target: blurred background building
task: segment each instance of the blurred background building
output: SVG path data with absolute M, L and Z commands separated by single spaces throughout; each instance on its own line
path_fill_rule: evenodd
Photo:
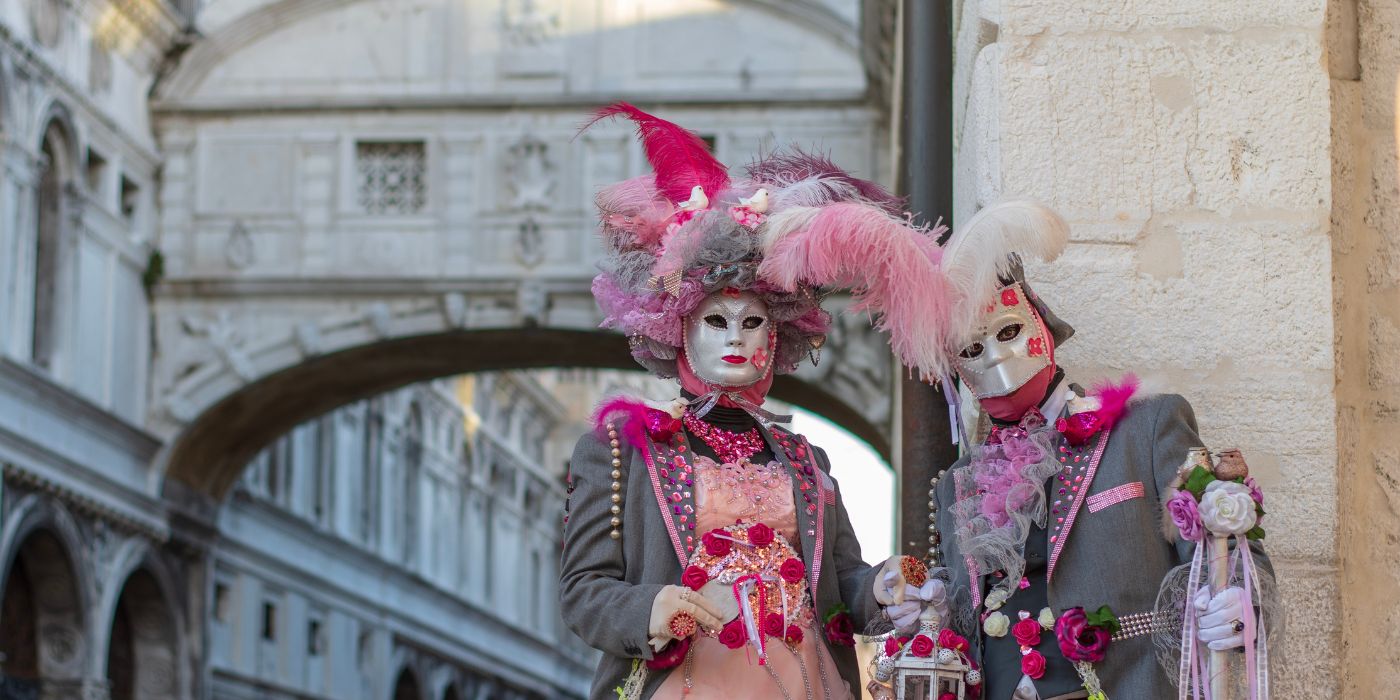
M 849 0 L 0 0 L 0 698 L 448 698 L 580 696 L 591 656 L 558 627 L 553 595 L 564 463 L 594 398 L 612 383 L 637 381 L 617 338 L 593 331 L 591 192 L 646 167 L 623 124 L 574 135 L 589 107 L 624 98 L 699 130 L 731 166 L 760 148 L 790 141 L 824 150 L 862 175 L 889 182 L 899 139 L 897 1 Z M 1080 331 L 1059 358 L 1086 380 L 1135 368 L 1191 398 L 1209 444 L 1241 446 L 1270 495 L 1269 540 L 1291 615 L 1278 697 L 1385 697 L 1400 681 L 1400 541 L 1400 203 L 1396 150 L 1400 0 L 1229 1 L 953 0 L 956 199 L 955 220 L 1004 195 L 1036 196 L 1064 211 L 1076 230 L 1069 253 L 1036 286 Z M 775 385 L 775 395 L 827 418 L 886 456 L 895 451 L 894 372 L 881 340 L 858 318 L 841 321 L 819 367 Z

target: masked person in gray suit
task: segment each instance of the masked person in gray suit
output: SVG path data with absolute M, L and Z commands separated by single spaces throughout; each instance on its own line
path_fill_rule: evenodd
M 964 297 L 952 303 L 946 345 L 959 383 L 985 416 L 975 445 L 964 439 L 964 456 L 930 485 L 931 558 L 949 567 L 955 587 L 966 590 L 959 609 L 982 672 L 981 696 L 989 700 L 1103 697 L 1132 700 L 1178 697 L 1176 657 L 1170 653 L 1185 629 L 1192 631 L 1191 649 L 1227 651 L 1249 646 L 1251 661 L 1262 636 L 1253 634 L 1257 602 L 1248 606 L 1242 585 L 1205 588 L 1187 602 L 1177 589 L 1191 568 L 1192 546 L 1173 528 L 1163 533 L 1163 503 L 1183 484 L 1178 475 L 1191 450 L 1202 446 L 1191 406 L 1179 395 L 1143 396 L 1134 377 L 1095 386 L 1086 394 L 1056 361 L 1056 349 L 1069 339 L 1074 329 L 1050 311 L 1025 282 L 1019 256 L 1054 259 L 1067 243 L 1068 227 L 1058 215 L 1030 202 L 1007 202 L 984 209 L 951 237 L 943 248 L 941 271 Z M 1164 641 L 1171 673 L 1159 661 L 1154 636 Z M 1258 577 L 1268 577 L 1268 561 L 1261 558 Z M 1251 516 L 1256 505 L 1245 498 Z
M 856 307 L 877 314 L 902 362 L 926 373 L 940 357 L 927 324 L 938 296 L 911 294 L 936 276 L 936 233 L 913 228 L 900 214 L 898 202 L 876 185 L 850 176 L 822 157 L 796 151 L 768 156 L 748 167 L 747 178 L 734 180 L 695 134 L 622 103 L 601 111 L 599 118 L 621 115 L 635 122 L 654 172 L 604 189 L 597 198 L 606 253 L 592 290 L 604 314 L 603 325 L 627 334 L 634 359 L 660 377 L 678 379 L 681 395 L 664 405 L 618 397 L 599 407 L 595 431 L 581 438 L 570 464 L 571 486 L 561 567 L 560 603 L 568 627 L 601 653 L 591 698 L 847 698 L 860 686 L 852 635 L 873 622 L 907 626 L 918 620 L 920 600 L 905 600 L 907 578 L 921 573 L 918 560 L 896 557 L 874 567 L 864 562 L 825 452 L 778 425 L 786 420 L 762 407 L 773 378 L 818 355 L 830 324 L 819 292 L 838 287 L 856 288 Z

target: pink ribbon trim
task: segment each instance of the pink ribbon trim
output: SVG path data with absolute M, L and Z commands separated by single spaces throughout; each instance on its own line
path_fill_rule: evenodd
M 1089 497 L 1086 503 L 1089 513 L 1096 513 L 1116 504 L 1129 500 L 1146 497 L 1143 482 L 1137 481 L 1115 487 Z

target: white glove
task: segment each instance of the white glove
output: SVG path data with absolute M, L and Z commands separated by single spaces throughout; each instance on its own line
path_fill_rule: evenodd
M 1243 627 L 1237 630 L 1238 623 L 1242 623 L 1243 615 L 1248 614 L 1244 609 L 1244 591 L 1238 587 L 1228 587 L 1212 596 L 1207 588 L 1202 587 L 1198 592 L 1193 602 L 1198 618 L 1198 639 L 1213 651 L 1226 651 L 1244 646 Z
M 677 638 L 670 628 L 671 619 L 677 614 L 682 612 L 689 613 L 702 628 L 709 630 L 718 630 L 724 625 L 721 621 L 721 611 L 706 597 L 686 587 L 677 585 L 667 585 L 662 588 L 653 601 L 649 622 L 650 644 L 659 651 L 671 640 Z
M 881 606 L 886 607 L 902 603 L 904 599 L 906 582 L 901 569 L 901 555 L 895 555 L 886 560 L 875 577 L 874 586 L 874 597 Z
M 909 584 L 904 584 L 904 590 L 901 596 L 903 602 L 888 606 L 884 610 L 897 630 L 902 631 L 910 630 L 916 626 L 925 603 L 919 596 L 919 589 Z

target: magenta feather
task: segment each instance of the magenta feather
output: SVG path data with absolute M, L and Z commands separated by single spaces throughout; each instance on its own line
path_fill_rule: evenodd
M 627 396 L 616 396 L 606 399 L 595 409 L 592 420 L 597 435 L 604 440 L 608 439 L 608 423 L 613 424 L 619 431 L 620 436 L 626 444 L 636 447 L 646 444 L 647 412 L 650 408 L 639 399 Z
M 905 365 L 919 369 L 926 377 L 939 377 L 949 366 L 941 343 L 949 313 L 950 292 L 938 268 L 941 253 L 936 241 L 937 232 L 921 231 L 873 206 L 861 203 L 839 203 L 822 208 L 807 226 L 767 241 L 768 249 L 758 272 L 763 279 L 789 290 L 801 284 L 852 288 L 856 302 L 849 311 L 869 310 L 878 313 L 876 328 L 889 332 L 892 349 Z
M 848 188 L 856 193 L 859 198 L 876 206 L 887 213 L 897 216 L 901 214 L 904 201 L 876 183 L 855 177 L 837 165 L 825 154 L 808 152 L 796 147 L 785 150 L 780 150 L 760 158 L 746 167 L 748 177 L 756 183 L 771 185 L 781 188 L 808 180 L 815 180 L 837 184 L 840 188 L 830 188 L 834 201 L 841 201 L 841 190 Z
M 1100 418 L 1103 430 L 1111 430 L 1118 420 L 1126 413 L 1128 404 L 1140 388 L 1140 380 L 1133 374 L 1129 373 L 1124 375 L 1120 383 L 1114 384 L 1106 380 L 1094 384 L 1089 394 L 1099 399 L 1100 407 L 1097 411 Z
M 708 146 L 696 133 L 647 113 L 628 103 L 619 102 L 596 111 L 585 129 L 597 122 L 615 116 L 625 117 L 635 124 L 648 161 L 654 169 L 656 188 L 671 201 L 677 203 L 689 200 L 693 186 L 701 186 L 712 200 L 728 187 L 729 179 L 727 168 L 711 154 Z

